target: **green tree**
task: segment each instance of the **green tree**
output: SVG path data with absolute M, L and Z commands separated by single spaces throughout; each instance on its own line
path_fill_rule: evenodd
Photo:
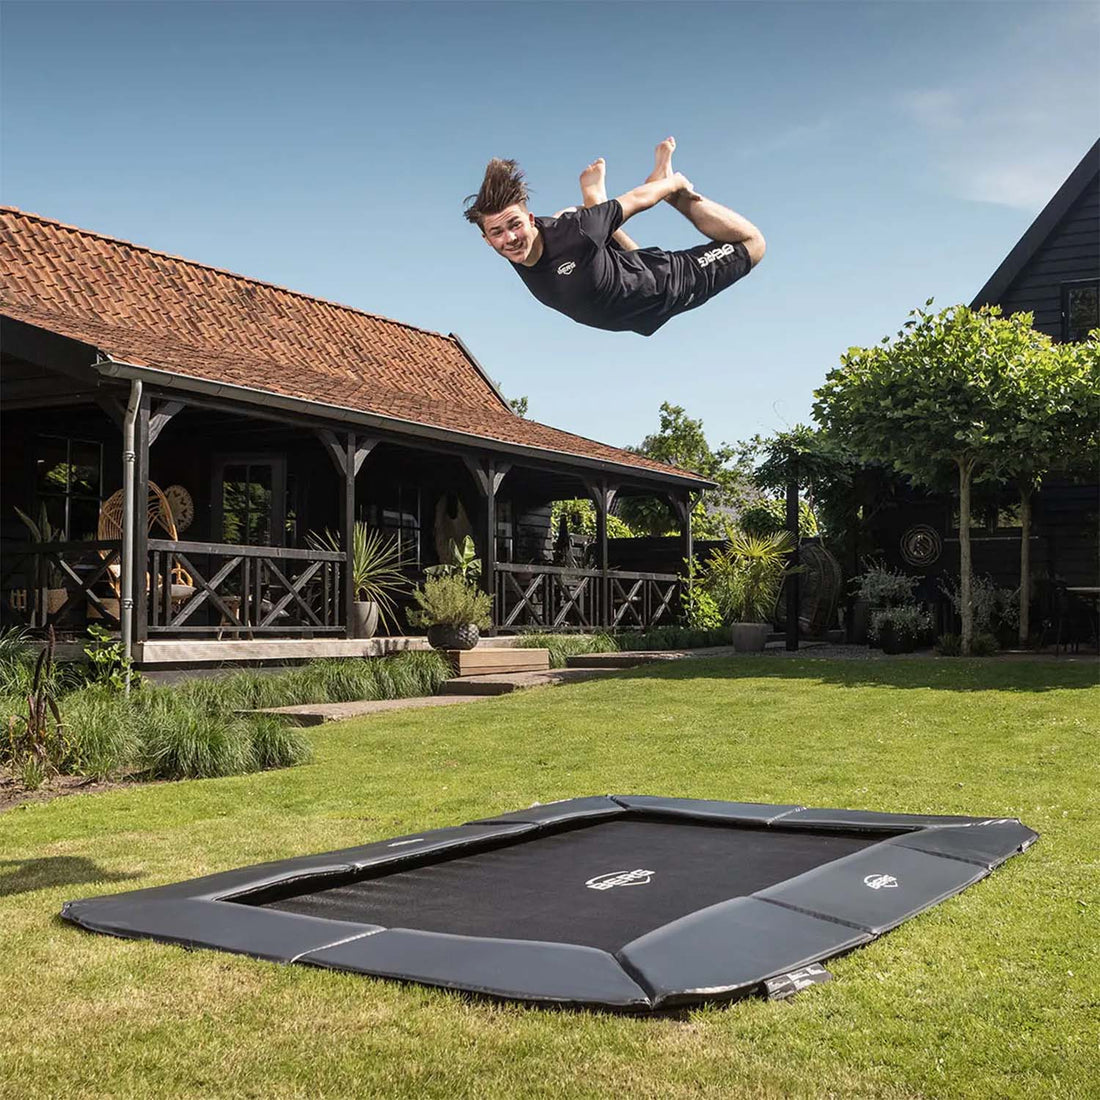
M 818 422 L 865 460 L 881 459 L 919 485 L 938 488 L 947 469 L 956 471 L 959 499 L 962 653 L 969 654 L 973 635 L 972 576 L 970 535 L 971 489 L 975 480 L 1002 480 L 1019 411 L 1018 389 L 1025 385 L 1035 359 L 1049 354 L 1050 339 L 1031 328 L 1029 314 L 1002 318 L 999 307 L 985 307 L 976 311 L 960 304 L 934 314 L 914 309 L 893 342 L 886 336 L 879 346 L 850 348 L 815 395 L 814 411 Z
M 706 439 L 702 420 L 689 417 L 684 408 L 665 401 L 660 407 L 658 431 L 645 437 L 640 445 L 626 448 L 634 453 L 698 474 L 717 483 L 717 488 L 700 493 L 692 512 L 692 527 L 696 537 L 707 539 L 723 538 L 728 515 L 722 514 L 736 509 L 754 496 L 747 464 L 737 462 L 738 450 L 726 443 L 713 450 Z M 628 526 L 639 534 L 662 535 L 676 532 L 676 520 L 669 504 L 661 498 L 624 498 L 619 508 L 619 515 Z

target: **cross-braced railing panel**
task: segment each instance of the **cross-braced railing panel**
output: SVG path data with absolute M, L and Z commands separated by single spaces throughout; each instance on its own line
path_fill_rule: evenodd
M 675 575 L 571 568 L 548 565 L 497 563 L 493 622 L 498 630 L 591 631 L 601 629 L 641 630 L 673 622 L 678 609 L 680 581 Z
M 338 634 L 343 633 L 343 571 L 347 564 L 343 553 L 273 547 L 149 540 L 151 571 L 156 578 L 157 599 L 150 599 L 149 634 L 217 633 L 219 637 L 247 635 Z M 193 579 L 189 592 L 171 582 L 177 564 Z
M 0 573 L 0 590 L 4 604 L 4 620 L 36 631 L 53 625 L 56 629 L 81 629 L 89 618 L 102 620 L 103 624 L 117 629 L 119 623 L 118 599 L 110 594 L 117 583 L 122 542 L 116 540 L 17 544 L 5 548 Z

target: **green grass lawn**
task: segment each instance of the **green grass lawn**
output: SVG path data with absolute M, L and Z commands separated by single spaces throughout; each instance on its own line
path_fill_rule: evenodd
M 1095 667 L 1081 663 L 904 660 L 865 662 L 751 658 L 689 661 L 462 706 L 390 713 L 311 731 L 317 755 L 309 766 L 224 779 L 160 784 L 20 806 L 0 815 L 0 1096 L 599 1097 L 1090 1097 L 1100 1093 L 1100 782 L 1097 738 L 1100 696 Z M 640 793 L 894 811 L 1018 817 L 1042 834 L 1038 843 L 983 881 L 864 948 L 827 964 L 838 980 L 777 1004 L 755 999 L 655 1019 L 542 1009 L 480 1001 L 424 987 L 84 933 L 56 918 L 65 899 L 159 884 L 260 861 L 349 846 L 544 802 L 594 793 Z

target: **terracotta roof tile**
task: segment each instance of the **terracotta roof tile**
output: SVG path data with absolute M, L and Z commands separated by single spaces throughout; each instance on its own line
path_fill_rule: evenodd
M 698 476 L 513 414 L 454 338 L 6 207 L 0 207 L 0 291 L 5 315 L 88 344 L 116 359 L 189 377 L 205 379 L 498 440 L 683 476 Z

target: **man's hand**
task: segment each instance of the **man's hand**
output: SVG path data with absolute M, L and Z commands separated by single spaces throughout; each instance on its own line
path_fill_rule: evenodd
M 661 201 L 683 191 L 689 198 L 700 198 L 690 181 L 681 173 L 677 172 L 668 177 L 643 184 L 620 196 L 618 200 L 623 210 L 623 223 L 637 213 L 651 208 Z

